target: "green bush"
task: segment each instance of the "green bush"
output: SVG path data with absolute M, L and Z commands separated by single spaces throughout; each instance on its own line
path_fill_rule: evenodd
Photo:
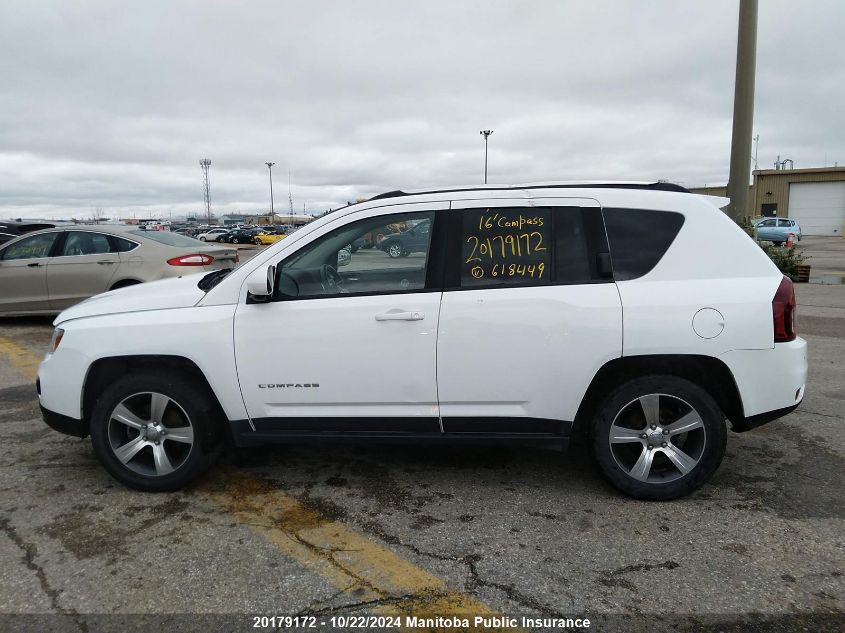
M 783 274 L 796 281 L 798 276 L 797 267 L 807 261 L 807 257 L 802 254 L 801 249 L 796 246 L 792 248 L 778 247 L 771 243 L 767 242 L 763 243 L 757 241 L 756 228 L 746 217 L 739 225 L 758 245 L 768 256 Z

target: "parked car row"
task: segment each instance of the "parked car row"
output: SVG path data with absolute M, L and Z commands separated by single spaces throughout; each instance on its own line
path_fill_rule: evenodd
M 29 314 L 54 314 L 94 295 L 136 284 L 199 272 L 234 268 L 239 259 L 236 249 L 207 245 L 190 237 L 166 231 L 146 231 L 139 228 L 92 226 L 74 226 L 35 231 L 9 241 L 0 247 L 0 316 L 13 316 Z

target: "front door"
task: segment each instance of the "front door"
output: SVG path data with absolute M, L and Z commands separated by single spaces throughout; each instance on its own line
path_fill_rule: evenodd
M 62 310 L 92 296 L 107 291 L 120 263 L 119 255 L 113 249 L 107 235 L 90 231 L 67 231 L 56 257 L 51 258 L 47 270 L 47 281 L 51 309 Z
M 29 236 L 7 245 L 0 252 L 0 313 L 50 311 L 46 274 L 49 256 L 59 232 L 50 232 Z
M 387 229 L 387 225 L 405 227 L 424 220 L 441 223 L 437 210 L 446 208 L 447 203 L 427 205 L 401 205 L 356 213 L 329 224 L 277 263 L 280 292 L 270 303 L 242 303 L 236 311 L 234 336 L 237 367 L 242 393 L 253 426 L 259 435 L 268 436 L 281 433 L 367 432 L 372 433 L 440 433 L 436 378 L 436 345 L 442 281 L 442 239 L 436 228 L 426 247 L 397 260 L 378 248 L 360 249 L 351 254 L 345 247 L 366 234 Z
M 441 308 L 437 366 L 440 408 L 445 432 L 463 433 L 567 434 L 583 395 L 597 370 L 607 361 L 622 354 L 622 313 L 620 297 L 613 282 L 601 210 L 596 201 L 579 199 L 515 200 L 452 202 L 445 288 Z

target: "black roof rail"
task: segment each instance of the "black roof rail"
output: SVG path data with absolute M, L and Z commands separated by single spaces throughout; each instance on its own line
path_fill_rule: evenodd
M 371 197 L 368 201 L 392 198 L 413 195 L 420 195 L 438 193 L 452 193 L 470 191 L 502 191 L 563 188 L 594 188 L 617 189 L 629 189 L 663 191 L 683 193 L 691 193 L 688 189 L 680 185 L 663 181 L 651 183 L 564 183 L 536 184 L 520 186 L 480 187 L 478 189 L 468 188 L 438 189 L 415 191 L 411 193 L 397 190 L 387 192 Z

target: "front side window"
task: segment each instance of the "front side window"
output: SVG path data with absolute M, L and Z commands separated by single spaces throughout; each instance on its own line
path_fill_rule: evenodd
M 279 287 L 285 298 L 307 299 L 346 294 L 380 294 L 408 292 L 425 289 L 430 258 L 432 230 L 435 212 L 416 212 L 374 217 L 356 221 L 334 230 L 304 247 L 282 263 L 279 270 Z
M 607 250 L 600 210 L 596 208 L 566 207 L 541 208 L 527 207 L 469 209 L 462 211 L 460 242 L 461 246 L 459 286 L 463 288 L 590 283 L 609 280 L 610 270 L 601 271 L 598 257 Z
M 111 246 L 108 237 L 102 234 L 92 232 L 80 231 L 69 231 L 59 256 L 72 256 L 101 254 L 111 252 Z
M 759 224 L 759 226 L 764 227 L 774 227 L 776 224 L 776 220 L 770 219 L 769 220 L 765 220 Z
M 31 236 L 23 239 L 5 248 L 0 255 L 0 259 L 7 260 L 12 260 L 38 258 L 47 257 L 58 235 L 56 232 Z

